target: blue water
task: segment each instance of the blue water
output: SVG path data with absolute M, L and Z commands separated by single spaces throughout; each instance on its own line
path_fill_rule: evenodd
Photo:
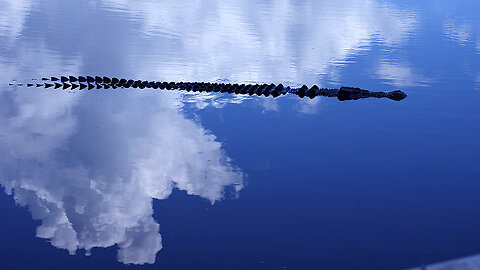
M 480 25 L 478 1 L 325 0 L 311 1 L 137 1 L 129 0 L 59 1 L 3 0 L 0 4 L 0 183 L 5 191 L 0 196 L 0 251 L 3 269 L 250 269 L 402 269 L 480 253 Z M 336 98 L 319 97 L 311 100 L 289 95 L 275 99 L 216 93 L 189 93 L 146 90 L 55 90 L 7 86 L 13 79 L 23 82 L 40 77 L 81 74 L 103 75 L 157 81 L 198 81 L 252 83 L 281 83 L 292 86 L 316 84 L 323 87 L 353 86 L 376 91 L 400 89 L 409 95 L 405 100 L 371 99 L 339 102 Z

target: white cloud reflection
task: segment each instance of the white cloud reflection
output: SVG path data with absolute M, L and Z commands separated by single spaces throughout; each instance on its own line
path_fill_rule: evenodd
M 453 19 L 451 18 L 446 20 L 443 26 L 443 32 L 445 36 L 456 43 L 461 46 L 468 46 L 469 48 L 473 47 L 473 48 L 477 54 L 480 54 L 480 35 L 479 33 L 480 29 L 476 20 L 471 20 L 467 21 L 457 18 Z M 472 74 L 475 78 L 475 89 L 480 89 L 480 73 Z
M 478 33 L 480 29 L 477 22 L 473 21 L 465 21 L 457 18 L 455 19 L 446 19 L 446 20 L 443 26 L 443 32 L 446 37 L 461 46 L 473 46 L 476 52 L 480 54 L 480 36 Z
M 156 94 L 145 94 L 132 99 L 126 95 L 112 96 L 100 103 L 95 100 L 102 97 L 86 93 L 80 95 L 50 92 L 17 91 L 5 93 L 0 99 L 3 110 L 0 115 L 1 134 L 0 149 L 2 153 L 0 182 L 19 204 L 28 206 L 34 219 L 40 219 L 42 223 L 37 230 L 37 237 L 49 239 L 54 247 L 66 249 L 73 255 L 77 249 L 89 250 L 95 247 L 106 247 L 119 244 L 118 260 L 124 263 L 153 263 L 157 252 L 162 248 L 158 222 L 153 219 L 152 199 L 167 199 L 174 187 L 214 202 L 223 198 L 225 186 L 233 185 L 237 193 L 242 187 L 242 174 L 231 166 L 215 137 L 191 120 L 187 120 L 180 111 L 169 106 L 170 98 Z M 76 103 L 65 97 L 77 97 L 82 101 Z
M 320 76 L 335 80 L 339 67 L 349 62 L 350 58 L 369 50 L 369 46 L 378 42 L 391 47 L 399 46 L 408 36 L 413 29 L 416 21 L 414 13 L 399 9 L 389 4 L 381 4 L 376 1 L 358 1 L 354 0 L 342 1 L 327 0 L 321 1 L 240 1 L 230 2 L 209 0 L 205 1 L 140 1 L 116 0 L 97 0 L 110 9 L 128 14 L 137 21 L 141 23 L 142 31 L 151 42 L 158 44 L 160 40 L 167 38 L 177 47 L 174 53 L 166 53 L 162 45 L 152 49 L 147 57 L 136 58 L 133 62 L 142 63 L 149 68 L 140 72 L 154 76 L 162 75 L 175 80 L 208 80 L 225 79 L 242 82 L 279 82 L 297 84 L 309 84 L 318 83 Z
M 444 32 L 445 35 L 452 40 L 463 46 L 467 45 L 467 43 L 471 42 L 471 37 L 472 27 L 470 24 L 466 23 L 459 23 L 452 19 L 450 19 L 445 22 L 443 26 Z
M 85 249 L 89 255 L 91 248 L 118 245 L 118 261 L 128 264 L 154 263 L 156 254 L 162 247 L 158 223 L 153 219 L 152 199 L 166 199 L 175 187 L 213 202 L 223 199 L 226 186 L 232 186 L 237 194 L 243 187 L 242 173 L 232 165 L 213 135 L 192 120 L 186 119 L 181 110 L 182 104 L 177 93 L 170 92 L 162 94 L 143 92 L 132 96 L 127 93 L 106 94 L 82 92 L 72 93 L 51 90 L 2 88 L 0 94 L 0 181 L 7 194 L 13 194 L 17 203 L 28 207 L 34 219 L 41 220 L 41 224 L 37 229 L 37 237 L 48 239 L 53 246 L 66 250 L 73 255 L 79 249 Z M 78 58 L 65 62 L 57 55 L 40 46 L 19 42 L 17 48 L 18 65 L 11 65 L 9 59 L 1 58 L 0 69 L 7 71 L 0 74 L 0 81 L 6 82 L 13 78 L 24 77 L 23 70 L 33 67 L 41 74 L 77 74 L 83 60 Z
M 476 46 L 477 55 L 478 54 L 480 54 L 480 35 L 477 39 Z
M 26 0 L 18 0 L 12 1 L 0 1 L 0 35 L 11 39 L 18 37 L 23 29 L 26 17 L 28 15 L 27 11 L 28 12 L 32 6 L 32 1 Z
M 476 75 L 476 81 L 475 79 L 476 85 L 475 89 L 478 90 L 480 90 L 480 73 Z
M 408 64 L 396 63 L 382 61 L 377 67 L 376 72 L 378 76 L 389 82 L 389 84 L 399 87 L 424 86 L 427 86 L 431 81 L 413 70 Z

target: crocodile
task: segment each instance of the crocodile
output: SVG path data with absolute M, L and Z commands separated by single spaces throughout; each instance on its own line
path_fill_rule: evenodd
M 282 95 L 291 94 L 297 95 L 301 98 L 307 97 L 312 99 L 318 96 L 337 97 L 339 101 L 350 100 L 356 100 L 366 98 L 386 98 L 397 101 L 402 100 L 408 96 L 403 92 L 399 90 L 384 92 L 378 92 L 370 91 L 354 87 L 347 87 L 343 86 L 337 89 L 321 88 L 316 85 L 309 87 L 305 85 L 298 87 L 285 86 L 281 84 L 248 84 L 205 82 L 164 82 L 137 80 L 121 78 L 101 76 L 61 76 L 59 77 L 44 77 L 40 80 L 32 79 L 32 82 L 26 83 L 20 83 L 12 82 L 8 84 L 12 86 L 40 87 L 65 90 L 70 89 L 86 90 L 101 89 L 133 88 L 144 89 L 177 90 L 192 92 L 216 92 L 249 95 L 267 96 L 277 97 Z

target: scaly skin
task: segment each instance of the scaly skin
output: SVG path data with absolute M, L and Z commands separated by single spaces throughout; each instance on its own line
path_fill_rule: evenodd
M 282 84 L 240 84 L 200 82 L 156 82 L 150 81 L 132 80 L 95 76 L 96 77 L 88 76 L 61 76 L 60 78 L 54 77 L 46 78 L 42 78 L 43 83 L 10 83 L 10 85 L 51 88 L 57 89 L 61 88 L 65 90 L 69 88 L 81 90 L 104 89 L 130 88 L 172 90 L 180 90 L 196 92 L 216 92 L 253 95 L 278 97 L 279 95 L 292 94 L 297 95 L 302 98 L 307 97 L 312 99 L 318 96 L 336 97 L 340 100 L 355 100 L 363 98 L 387 98 L 398 101 L 404 99 L 407 95 L 403 92 L 399 90 L 387 92 L 373 92 L 359 88 L 345 87 L 334 89 L 320 88 L 316 85 L 309 88 L 305 85 L 299 88 L 284 87 Z

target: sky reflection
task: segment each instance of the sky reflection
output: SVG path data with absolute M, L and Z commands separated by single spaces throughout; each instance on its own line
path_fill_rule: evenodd
M 149 44 L 157 44 L 150 47 L 150 53 L 131 60 L 142 64 L 147 70 L 140 68 L 139 73 L 170 78 L 174 80 L 207 80 L 224 79 L 243 82 L 278 82 L 298 84 L 303 83 L 310 84 L 317 83 L 322 78 L 338 82 L 338 68 L 350 62 L 350 58 L 367 51 L 373 43 L 380 43 L 388 47 L 399 47 L 415 28 L 415 13 L 399 9 L 389 4 L 381 4 L 376 1 L 361 2 L 352 0 L 341 2 L 328 0 L 322 1 L 286 1 L 276 2 L 260 1 L 256 2 L 248 1 L 233 2 L 215 1 L 188 2 L 144 1 L 139 5 L 137 1 L 108 0 L 101 2 L 106 9 L 126 13 L 140 23 L 142 38 Z M 177 48 L 174 50 L 164 50 L 170 44 Z
M 27 12 L 32 6 L 32 2 L 27 0 L 19 0 L 17 1 L 2 1 L 0 4 L 0 36 L 5 37 L 9 39 L 13 39 L 19 35 L 22 32 L 26 17 L 28 15 Z
M 42 225 L 37 228 L 37 237 L 49 239 L 54 247 L 66 249 L 73 255 L 77 249 L 89 250 L 94 247 L 106 247 L 119 244 L 118 260 L 124 263 L 154 263 L 156 252 L 162 248 L 158 224 L 152 217 L 152 199 L 166 199 L 175 187 L 188 193 L 200 196 L 214 202 L 223 198 L 225 187 L 233 185 L 236 193 L 242 189 L 242 174 L 231 166 L 215 137 L 191 120 L 187 120 L 177 108 L 169 106 L 174 100 L 158 94 L 140 95 L 133 99 L 126 95 L 110 96 L 104 99 L 97 95 L 69 95 L 64 93 L 17 91 L 4 92 L 0 98 L 1 109 L 0 122 L 2 128 L 0 144 L 1 158 L 1 184 L 10 195 L 13 191 L 16 202 L 29 207 L 34 219 L 42 220 Z
M 383 61 L 377 66 L 376 74 L 381 78 L 385 80 L 390 84 L 394 86 L 404 88 L 404 87 L 423 86 L 427 86 L 431 80 L 426 78 L 414 71 L 412 67 L 407 64 L 401 63 L 393 63 L 390 61 Z
M 41 223 L 35 235 L 49 241 L 55 247 L 73 254 L 79 250 L 118 245 L 118 261 L 127 264 L 155 263 L 157 251 L 162 250 L 161 221 L 153 218 L 152 199 L 167 199 L 175 188 L 205 199 L 212 204 L 230 195 L 237 196 L 244 187 L 246 170 L 231 159 L 233 151 L 257 176 L 257 195 L 253 191 L 238 210 L 245 215 L 230 224 L 239 240 L 243 255 L 251 259 L 251 246 L 259 239 L 270 244 L 272 254 L 283 256 L 293 247 L 305 248 L 291 253 L 298 262 L 315 252 L 314 259 L 329 252 L 317 252 L 316 248 L 347 250 L 360 246 L 374 250 L 390 239 L 388 227 L 404 232 L 412 228 L 401 228 L 405 220 L 422 223 L 418 234 L 398 234 L 398 239 L 416 239 L 432 229 L 424 210 L 441 208 L 445 196 L 429 200 L 433 188 L 451 190 L 450 180 L 457 182 L 458 169 L 473 174 L 475 134 L 476 99 L 468 91 L 475 82 L 480 89 L 480 74 L 474 60 L 457 61 L 458 54 L 445 55 L 448 68 L 431 48 L 438 45 L 444 51 L 455 51 L 441 43 L 480 54 L 480 40 L 475 21 L 443 17 L 427 30 L 442 37 L 430 44 L 430 36 L 419 42 L 418 35 L 424 19 L 416 7 L 410 8 L 387 1 L 336 0 L 280 1 L 135 1 L 131 0 L 51 1 L 3 0 L 0 6 L 0 184 Z M 41 89 L 6 88 L 9 81 L 71 74 L 76 75 L 90 74 L 160 81 L 203 81 L 302 84 L 335 87 L 351 82 L 375 87 L 375 91 L 392 90 L 391 86 L 407 89 L 417 97 L 397 104 L 368 101 L 337 104 L 337 100 L 314 99 L 262 98 L 204 93 L 129 91 L 53 91 Z M 222 108 L 252 99 L 255 106 L 221 110 L 203 123 L 194 114 L 207 107 Z M 436 90 L 455 91 L 456 99 L 443 100 Z M 315 115 L 325 103 L 329 110 L 321 118 Z M 419 212 L 415 218 L 401 216 L 411 209 Z M 251 233 L 256 219 L 261 231 Z M 457 143 L 455 151 L 444 148 L 453 142 Z M 242 229 L 252 234 L 242 240 Z M 425 183 L 425 190 L 411 188 Z M 438 78 L 451 80 L 442 86 Z M 407 168 L 408 172 L 397 173 L 397 168 Z M 354 238 L 358 240 L 351 245 L 344 244 Z M 281 112 L 281 104 L 286 104 L 287 110 Z M 226 140 L 232 143 L 226 152 Z M 385 249 L 377 252 L 395 252 Z

